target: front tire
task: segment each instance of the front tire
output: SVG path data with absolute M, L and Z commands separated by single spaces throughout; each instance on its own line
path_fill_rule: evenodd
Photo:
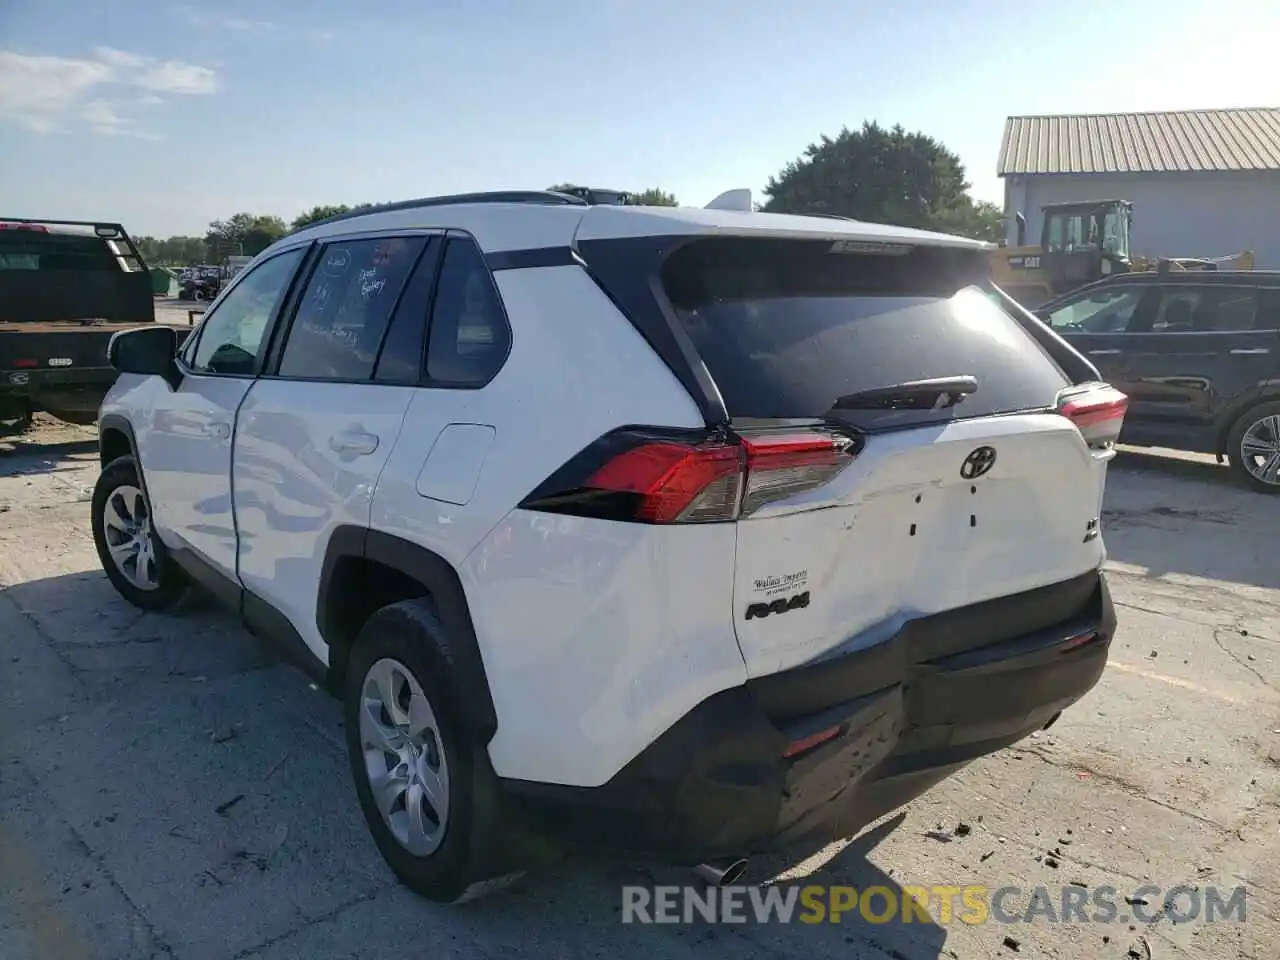
M 1280 402 L 1273 401 L 1256 406 L 1244 412 L 1233 425 L 1228 438 L 1228 455 L 1231 467 L 1239 478 L 1258 491 L 1273 494 L 1280 494 Z
M 483 757 L 483 746 L 468 738 L 452 677 L 449 637 L 429 602 L 411 599 L 382 608 L 365 623 L 355 642 L 345 675 L 344 717 L 350 765 L 362 812 L 381 856 L 404 886 L 427 899 L 448 904 L 471 900 L 504 887 L 519 877 L 519 871 L 504 874 L 491 854 L 497 834 L 493 775 Z
M 134 606 L 150 611 L 164 611 L 176 607 L 187 593 L 188 581 L 170 555 L 154 529 L 150 504 L 142 485 L 138 465 L 132 455 L 115 459 L 103 469 L 96 483 L 91 503 L 91 519 L 94 544 L 107 577 L 118 592 Z

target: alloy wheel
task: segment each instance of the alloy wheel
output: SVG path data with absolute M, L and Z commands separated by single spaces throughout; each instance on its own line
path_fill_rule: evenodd
M 1263 483 L 1270 485 L 1280 485 L 1280 414 L 1272 414 L 1258 419 L 1247 428 L 1241 437 L 1240 450 L 1242 464 L 1251 475 Z

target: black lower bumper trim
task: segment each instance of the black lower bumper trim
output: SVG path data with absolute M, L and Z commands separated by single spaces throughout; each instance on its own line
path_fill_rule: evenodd
M 873 648 L 832 657 L 716 694 L 694 708 L 606 784 L 587 789 L 505 779 L 499 791 L 511 814 L 534 832 L 559 841 L 685 863 L 762 852 L 816 837 L 850 836 L 873 819 L 909 801 L 971 761 L 1017 741 L 1048 724 L 1095 685 L 1104 670 L 1116 621 L 1105 577 L 1095 572 L 1062 584 L 907 623 L 893 638 Z M 785 756 L 788 746 L 832 726 L 840 732 L 789 760 Z

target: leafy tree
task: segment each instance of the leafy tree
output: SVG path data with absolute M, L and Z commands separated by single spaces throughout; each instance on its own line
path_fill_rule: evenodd
M 906 131 L 900 124 L 888 129 L 869 121 L 858 130 L 843 129 L 836 138 L 824 136 L 767 183 L 765 211 L 837 215 L 866 221 L 976 235 L 992 233 L 997 211 L 993 204 L 976 204 L 968 194 L 969 187 L 960 158 L 937 140 L 922 133 Z
M 231 255 L 241 255 L 254 256 L 287 233 L 289 228 L 280 217 L 272 215 L 256 215 L 248 213 L 238 213 L 226 220 L 211 222 L 205 240 L 210 258 L 217 262 Z
M 970 200 L 969 204 L 963 204 L 951 211 L 946 212 L 932 225 L 932 229 L 994 243 L 1004 238 L 1006 234 L 1005 217 L 1003 209 L 998 205 L 990 202 Z
M 199 263 L 205 258 L 205 243 L 202 238 L 196 237 L 175 236 L 165 239 L 146 236 L 133 238 L 148 266 L 185 266 Z
M 352 208 L 346 204 L 331 205 L 318 205 L 299 215 L 292 221 L 291 228 L 294 232 L 314 223 L 349 212 Z
M 658 188 L 649 188 L 640 192 L 631 194 L 628 200 L 629 204 L 633 205 L 678 207 L 677 198 L 672 194 Z

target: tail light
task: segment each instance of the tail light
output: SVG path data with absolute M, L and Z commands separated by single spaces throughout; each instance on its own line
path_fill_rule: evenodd
M 748 515 L 764 505 L 824 485 L 853 459 L 852 441 L 843 436 L 822 431 L 789 432 L 743 437 L 683 437 L 626 429 L 606 435 L 561 467 L 521 503 L 522 508 L 616 520 L 660 524 L 732 521 Z
M 1126 395 L 1105 384 L 1097 384 L 1063 393 L 1059 398 L 1058 413 L 1070 419 L 1076 426 L 1090 447 L 1106 448 L 1118 441 L 1127 409 L 1128 399 Z
M 0 222 L 0 230 L 23 230 L 32 232 L 49 233 L 48 229 L 45 225 L 6 222 Z

